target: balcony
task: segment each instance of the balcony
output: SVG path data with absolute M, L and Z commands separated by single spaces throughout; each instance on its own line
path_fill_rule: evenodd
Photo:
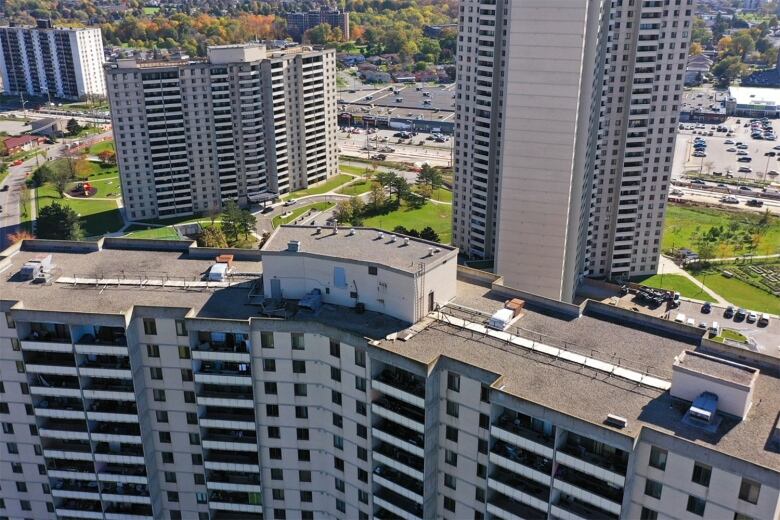
M 23 351 L 55 352 L 64 353 L 71 353 L 73 349 L 69 339 L 60 338 L 42 339 L 35 339 L 34 334 L 27 338 L 29 339 L 21 340 L 21 347 Z
M 106 520 L 152 520 L 152 511 L 151 506 L 147 504 L 131 503 L 124 501 L 113 501 L 106 503 L 105 516 Z M 104 503 L 106 501 L 104 496 Z
M 218 509 L 230 511 L 253 513 L 262 513 L 262 493 L 256 493 L 234 492 L 217 490 L 209 492 L 209 507 L 212 509 Z
M 500 439 L 552 459 L 555 434 L 551 426 L 549 428 L 549 433 L 545 433 L 544 428 L 545 423 L 520 413 L 505 411 L 491 428 L 491 434 Z
M 93 441 L 104 442 L 134 443 L 141 444 L 140 428 L 137 423 L 111 422 L 97 422 L 91 421 L 90 424 L 91 437 Z
M 103 520 L 103 515 L 100 500 L 65 499 L 55 505 L 56 514 L 60 518 L 70 517 L 73 518 L 96 519 Z
M 93 481 L 96 479 L 94 465 L 90 462 L 72 460 L 58 459 L 50 459 L 46 461 L 47 473 L 50 478 L 59 478 L 69 480 L 80 480 Z
M 387 442 L 420 457 L 424 457 L 424 435 L 386 419 L 382 419 L 373 429 L 373 436 L 377 439 Z
M 257 452 L 257 439 L 254 433 L 247 434 L 242 430 L 235 431 L 215 429 L 209 429 L 204 432 L 202 443 L 204 449 L 230 450 L 250 452 Z
M 127 346 L 127 342 L 124 329 L 120 327 L 106 327 L 100 326 L 94 327 L 88 326 L 79 331 L 81 333 L 75 347 L 78 354 L 86 354 L 128 355 Z
M 380 462 L 419 480 L 423 480 L 423 473 L 424 463 L 423 458 L 413 455 L 410 453 L 386 443 L 381 443 L 374 451 L 375 457 L 375 461 Z M 376 457 L 376 455 L 380 455 L 381 459 Z
M 72 376 L 76 375 L 76 367 L 74 358 L 72 354 L 56 352 L 50 352 L 24 351 L 24 360 L 27 372 L 31 373 L 52 374 L 63 376 Z
M 385 396 L 372 403 L 372 413 L 395 422 L 420 433 L 424 433 L 424 412 L 417 407 L 389 396 Z
M 226 471 L 244 471 L 258 473 L 259 471 L 257 456 L 253 457 L 244 453 L 237 453 L 233 451 L 228 451 L 212 449 L 205 452 L 205 468 Z M 255 468 L 253 469 L 242 469 L 231 467 L 227 467 L 231 465 L 241 466 Z M 211 465 L 208 463 L 215 463 Z
M 554 487 L 582 501 L 615 514 L 619 514 L 623 497 L 623 488 L 614 485 L 572 468 L 558 464 L 556 471 Z
M 423 379 L 415 376 L 408 372 L 398 369 L 385 369 L 375 378 L 372 384 L 372 388 L 386 394 L 421 408 L 424 408 L 425 383 Z
M 373 482 L 408 498 L 422 503 L 424 499 L 424 491 L 422 482 L 388 466 L 380 465 L 374 469 Z
M 251 371 L 248 363 L 240 363 L 224 361 L 202 361 L 195 375 L 195 381 L 199 383 L 203 383 L 219 385 L 223 384 L 251 386 Z
M 519 475 L 532 479 L 549 486 L 551 484 L 552 460 L 523 449 L 501 441 L 496 441 L 490 453 L 490 461 L 498 465 Z
M 550 487 L 521 477 L 509 471 L 500 468 L 495 470 L 488 481 L 488 486 L 512 500 L 518 501 L 541 510 L 546 510 L 550 495 Z
M 92 455 L 89 442 L 85 440 L 66 440 L 47 438 L 42 438 L 42 445 L 45 458 L 75 460 L 79 460 L 92 462 Z
M 99 491 L 97 482 L 95 481 L 68 479 L 52 479 L 51 493 L 53 497 L 95 500 L 99 500 Z
M 207 407 L 205 413 L 200 419 L 200 423 L 201 427 L 206 427 L 228 429 L 239 429 L 256 431 L 254 409 L 239 409 L 224 407 Z
M 561 518 L 567 518 L 577 520 L 619 520 L 619 515 L 610 513 L 566 494 L 562 494 L 558 502 L 551 507 L 551 513 L 555 516 Z
M 96 400 L 92 402 L 88 409 L 87 416 L 90 421 L 104 421 L 115 422 L 138 423 L 137 407 L 135 403 L 126 403 L 119 407 L 115 401 Z
M 381 488 L 378 492 L 374 493 L 374 505 L 382 508 L 404 519 L 411 520 L 421 519 L 423 515 L 423 506 L 420 504 L 385 488 Z
M 39 342 L 64 343 L 71 344 L 71 338 L 69 326 L 63 324 L 47 323 L 34 322 L 30 324 L 30 333 L 24 341 Z
M 84 397 L 88 399 L 109 399 L 125 401 L 135 401 L 134 387 L 132 381 L 100 378 L 85 378 L 82 382 Z
M 39 429 L 39 433 L 41 437 L 49 437 L 67 440 L 89 440 L 89 435 L 87 432 L 86 422 L 82 420 L 73 420 L 65 419 L 47 418 L 43 423 Z
M 628 453 L 596 441 L 568 432 L 565 444 L 559 447 L 557 458 L 562 462 L 584 472 L 611 482 L 619 486 L 624 486 L 628 462 Z
M 36 416 L 41 417 L 49 417 L 63 419 L 67 419 L 84 420 L 83 401 L 74 397 L 60 397 L 49 396 L 40 399 L 34 404 Z
M 242 492 L 253 492 L 262 493 L 262 488 L 261 480 L 259 474 L 242 473 L 236 473 L 224 471 L 208 471 L 206 476 L 207 480 L 207 486 L 209 490 L 241 491 Z
M 541 520 L 547 518 L 546 507 L 546 503 L 543 510 L 524 504 L 507 496 L 500 493 L 497 493 L 489 499 L 487 505 L 487 511 L 495 517 L 502 518 L 509 520 Z
M 83 361 L 80 365 L 79 372 L 81 376 L 85 376 L 105 378 L 131 379 L 132 377 L 128 358 L 112 356 L 91 356 Z
M 96 461 L 101 462 L 124 464 L 144 464 L 143 451 L 141 444 L 120 443 L 117 449 L 114 443 L 102 442 L 95 443 L 94 457 Z
M 78 378 L 74 376 L 63 376 L 52 374 L 35 374 L 30 377 L 30 391 L 32 395 L 59 397 L 72 397 L 81 399 L 81 395 Z
M 241 408 L 254 408 L 253 395 L 251 386 L 229 386 L 203 385 L 198 393 L 198 404 L 203 406 Z
M 117 482 L 127 484 L 148 484 L 145 467 L 140 465 L 130 464 L 119 464 L 110 463 L 106 464 L 98 464 L 98 476 L 101 483 L 112 482 Z

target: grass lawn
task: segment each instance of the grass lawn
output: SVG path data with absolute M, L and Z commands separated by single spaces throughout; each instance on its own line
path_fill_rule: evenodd
M 114 176 L 118 176 L 118 168 L 114 165 L 110 165 L 98 162 L 83 160 L 77 160 L 74 168 L 81 170 L 76 176 L 80 178 L 86 178 L 90 180 L 110 175 Z M 60 168 L 69 168 L 66 157 L 49 161 L 46 163 L 49 168 L 56 170 Z
M 97 178 L 89 180 L 90 185 L 98 191 L 93 197 L 102 198 L 113 198 L 118 199 L 121 195 L 121 188 L 118 177 L 109 177 L 103 178 L 97 177 Z M 69 189 L 76 186 L 74 182 L 73 184 L 69 185 Z
M 88 153 L 92 155 L 97 155 L 104 151 L 114 151 L 114 142 L 111 140 L 107 140 L 93 145 L 88 148 Z
M 670 204 L 667 210 L 662 246 L 663 251 L 683 247 L 696 250 L 691 238 L 697 227 L 705 231 L 714 226 L 722 226 L 726 229 L 732 221 L 747 222 L 751 220 L 756 220 L 761 216 L 757 213 L 748 213 L 744 211 L 727 210 L 698 207 L 687 207 Z M 761 255 L 776 253 L 780 248 L 780 217 L 772 217 L 772 221 L 757 250 L 757 254 Z M 737 256 L 731 245 L 725 244 L 722 251 L 716 250 L 716 256 L 721 257 Z
M 341 172 L 357 175 L 363 176 L 368 172 L 369 174 L 372 170 L 369 168 L 361 167 L 349 165 L 340 165 L 339 168 Z
M 5 171 L 0 172 L 0 182 L 1 184 L 4 180 L 9 174 L 10 173 L 9 170 L 5 170 Z
M 291 198 L 297 198 L 312 195 L 316 195 L 326 193 L 337 188 L 353 179 L 354 177 L 344 174 L 340 174 L 309 188 L 293 192 L 286 195 L 282 196 L 282 200 L 287 200 Z
M 650 287 L 678 292 L 684 297 L 697 299 L 712 302 L 717 301 L 687 278 L 681 275 L 668 275 L 654 275 L 643 279 L 639 278 L 633 281 Z
M 36 190 L 36 201 L 38 213 L 43 208 L 55 202 L 69 206 L 81 217 L 81 222 L 86 236 L 95 236 L 116 231 L 124 225 L 115 201 L 85 199 L 81 200 L 65 198 L 60 199 L 55 189 L 50 184 L 46 184 Z
M 767 292 L 752 286 L 735 278 L 727 278 L 718 272 L 712 271 L 707 272 L 700 272 L 693 274 L 697 279 L 702 280 L 705 285 L 721 296 L 735 305 L 751 310 L 761 312 L 768 312 L 774 314 L 780 314 L 780 299 Z
M 432 199 L 436 201 L 443 202 L 447 202 L 452 203 L 452 191 L 442 187 L 438 188 L 432 192 Z M 418 191 L 416 188 L 414 191 Z
M 387 214 L 375 216 L 365 219 L 363 226 L 375 227 L 391 231 L 398 225 L 419 230 L 429 226 L 437 232 L 443 244 L 449 244 L 451 240 L 451 226 L 452 206 L 439 204 L 427 203 L 419 209 L 407 207 L 403 205 L 397 210 Z
M 725 339 L 728 339 L 734 341 L 743 343 L 747 342 L 747 337 L 743 335 L 737 331 L 730 329 L 723 328 L 721 332 L 721 336 Z
M 359 195 L 370 191 L 372 182 L 369 180 L 359 180 L 349 185 L 345 186 L 338 190 L 338 193 L 353 196 Z
M 320 202 L 318 203 L 311 204 L 294 209 L 288 216 L 278 216 L 274 217 L 272 223 L 274 227 L 277 227 L 292 222 L 310 210 L 323 211 L 330 208 L 335 205 L 330 202 Z
M 124 236 L 128 238 L 149 239 L 156 239 L 177 240 L 181 238 L 172 226 L 158 227 L 151 227 L 139 225 L 134 225 L 127 228 L 128 234 Z

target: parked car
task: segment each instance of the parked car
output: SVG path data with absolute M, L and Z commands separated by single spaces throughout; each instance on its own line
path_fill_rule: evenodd
M 737 155 L 740 156 L 745 156 L 749 155 L 748 152 L 747 152 L 743 150 L 739 150 L 738 152 L 737 150 Z
M 753 323 L 757 321 L 758 317 L 756 313 L 751 311 L 747 314 L 746 321 L 748 323 Z
M 751 173 L 752 171 L 752 169 L 747 167 L 740 167 L 738 170 L 738 172 L 743 173 Z
M 738 199 L 734 196 L 730 195 L 726 195 L 720 199 L 721 202 L 731 204 L 737 204 L 739 203 L 739 199 Z
M 737 149 L 733 147 L 731 147 L 726 149 L 727 152 L 737 152 Z
M 286 207 L 288 207 L 293 205 L 297 202 L 296 201 L 295 199 L 288 199 L 290 200 L 285 201 L 283 205 Z
M 703 313 L 710 313 L 711 311 L 711 305 L 709 302 L 705 302 L 702 306 L 701 311 Z
M 705 152 L 701 151 L 697 151 L 692 154 L 693 156 L 694 157 L 703 158 L 707 156 L 707 155 Z
M 748 156 L 742 156 L 744 157 L 740 157 L 736 160 L 739 162 L 751 162 L 752 160 L 752 158 Z
M 732 318 L 734 315 L 735 310 L 734 310 L 733 306 L 727 306 L 724 312 L 724 317 L 727 318 Z
M 741 308 L 738 308 L 735 313 L 734 315 L 734 319 L 737 320 L 741 320 L 745 318 L 747 314 L 745 310 Z
M 746 202 L 747 206 L 759 208 L 763 206 L 763 201 L 756 199 L 751 199 Z
M 0 192 L 4 192 L 9 190 L 9 185 L 7 184 L 5 185 L 3 185 L 1 189 L 0 187 Z
M 739 189 L 741 191 L 752 191 L 750 187 L 746 186 L 740 186 Z
M 705 181 L 698 179 L 694 179 L 690 181 L 690 184 L 702 185 L 706 185 Z
M 724 142 L 724 144 L 734 144 L 734 141 L 730 139 L 726 139 Z

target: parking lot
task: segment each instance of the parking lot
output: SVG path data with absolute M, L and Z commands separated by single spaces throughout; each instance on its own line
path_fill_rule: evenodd
M 674 319 L 677 313 L 682 313 L 695 320 L 697 326 L 702 322 L 707 322 L 707 326 L 711 326 L 713 322 L 717 321 L 721 329 L 725 328 L 737 331 L 746 336 L 752 345 L 750 349 L 776 356 L 780 356 L 780 320 L 772 318 L 768 326 L 759 326 L 757 322 L 748 323 L 746 319 L 737 320 L 733 317 L 729 318 L 724 317 L 725 307 L 717 306 L 713 304 L 710 313 L 701 312 L 702 304 L 687 301 L 683 301 L 678 309 L 672 310 L 669 314 L 670 319 Z
M 751 130 L 748 118 L 739 118 L 731 117 L 723 124 L 733 135 L 728 137 L 727 132 L 717 132 L 718 125 L 697 125 L 692 129 L 693 123 L 682 124 L 686 128 L 678 130 L 673 171 L 673 177 L 679 177 L 688 172 L 728 176 L 754 180 L 780 180 L 780 176 L 771 172 L 780 172 L 780 140 L 759 140 L 751 137 Z M 701 137 L 706 144 L 705 157 L 695 157 L 694 140 Z M 737 143 L 742 143 L 748 147 L 743 150 L 747 155 L 738 155 Z M 780 123 L 771 119 L 769 123 L 776 133 L 780 130 Z M 738 157 L 749 157 L 751 162 L 737 162 Z M 740 167 L 750 168 L 750 172 L 739 172 Z
M 428 163 L 435 166 L 451 166 L 452 145 L 453 141 L 451 137 L 446 137 L 445 142 L 438 142 L 432 139 L 432 134 L 421 132 L 407 140 L 395 136 L 399 130 L 387 129 L 378 129 L 375 133 L 367 134 L 365 129 L 357 129 L 347 133 L 344 128 L 340 128 L 337 135 L 339 147 L 342 154 L 364 157 L 374 157 L 380 154 L 385 154 L 385 160 L 393 161 L 419 163 Z

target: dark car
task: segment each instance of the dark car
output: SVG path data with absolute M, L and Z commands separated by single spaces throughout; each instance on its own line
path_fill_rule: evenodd
M 746 205 L 752 207 L 757 207 L 759 208 L 763 206 L 763 201 L 755 199 L 751 199 L 746 202 Z
M 1 189 L 0 187 L 0 192 L 4 192 L 9 190 L 9 185 L 5 184 L 7 185 L 3 185 Z
M 274 209 L 274 207 L 270 206 L 265 206 L 260 212 L 264 214 L 272 212 Z
M 751 157 L 743 156 L 737 159 L 738 162 L 751 162 L 752 160 L 752 158 Z
M 710 313 L 711 311 L 711 304 L 708 302 L 707 302 L 703 304 L 701 310 L 702 313 Z
M 734 314 L 734 309 L 732 306 L 728 306 L 725 310 L 724 313 L 724 317 L 727 318 L 731 318 Z
M 742 320 L 746 318 L 747 314 L 747 313 L 744 309 L 740 308 L 738 308 L 735 313 L 734 318 L 736 320 Z

